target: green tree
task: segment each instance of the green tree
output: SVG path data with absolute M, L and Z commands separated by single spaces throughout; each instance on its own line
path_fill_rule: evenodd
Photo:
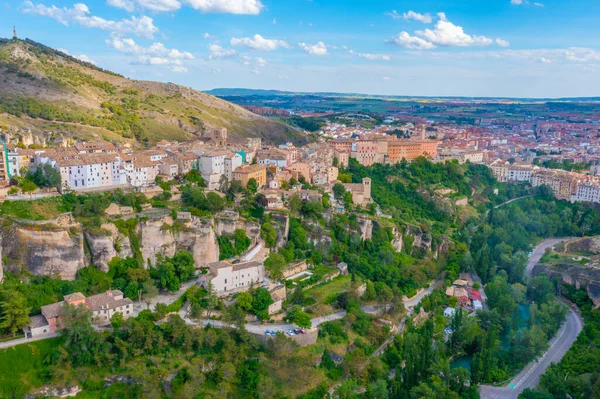
M 302 328 L 311 328 L 312 326 L 310 315 L 303 311 L 299 305 L 293 305 L 289 310 L 287 316 L 288 320 L 289 320 L 297 325 Z
M 246 188 L 247 191 L 252 194 L 256 193 L 258 189 L 258 184 L 255 178 L 250 178 L 247 183 Z
M 31 310 L 27 305 L 27 301 L 25 296 L 16 290 L 4 290 L 0 296 L 3 299 L 0 305 L 2 311 L 0 319 L 0 329 L 5 330 L 14 335 L 25 327 L 30 324 L 29 314 Z
M 290 208 L 293 214 L 298 215 L 302 206 L 302 200 L 300 197 L 298 193 L 295 193 L 290 196 L 288 200 Z
M 246 311 L 252 309 L 253 299 L 252 295 L 248 292 L 243 292 L 239 294 L 238 294 L 237 298 L 236 298 L 238 306 Z
M 268 258 L 265 261 L 265 268 L 269 273 L 269 277 L 274 280 L 280 280 L 282 276 L 283 271 L 287 263 L 285 258 L 281 254 L 273 252 L 269 254 Z
M 118 312 L 117 312 L 115 313 L 114 313 L 110 320 L 112 328 L 116 330 L 118 330 L 122 327 L 124 323 L 124 319 L 122 313 Z
M 21 186 L 21 189 L 24 194 L 33 192 L 34 191 L 38 188 L 37 187 L 35 183 L 29 180 L 24 180 Z
M 335 197 L 338 201 L 342 200 L 344 195 L 346 191 L 346 189 L 344 185 L 340 183 L 336 183 L 333 187 L 332 190 Z
M 260 231 L 261 236 L 265 242 L 266 247 L 271 248 L 275 247 L 275 246 L 277 242 L 277 233 L 275 229 L 270 223 L 266 222 L 261 225 L 261 233 Z
M 353 202 L 353 197 L 351 192 L 350 191 L 346 191 L 343 197 L 343 201 L 345 208 L 349 208 L 352 206 Z
M 252 309 L 255 314 L 262 320 L 268 319 L 268 308 L 273 302 L 271 295 L 266 289 L 262 288 L 258 288 L 253 291 Z

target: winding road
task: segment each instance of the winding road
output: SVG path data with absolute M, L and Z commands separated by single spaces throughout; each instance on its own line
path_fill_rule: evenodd
M 517 399 L 520 393 L 527 388 L 533 389 L 538 385 L 541 375 L 543 375 L 550 364 L 559 362 L 571 346 L 583 328 L 583 321 L 577 308 L 570 307 L 565 321 L 557 333 L 549 343 L 549 348 L 542 357 L 531 362 L 506 386 L 502 387 L 495 387 L 482 384 L 480 392 L 482 399 Z M 525 274 L 527 278 L 530 277 L 534 266 L 536 265 L 544 254 L 547 248 L 550 248 L 559 243 L 570 240 L 570 238 L 551 238 L 543 241 L 535 248 L 529 259 Z

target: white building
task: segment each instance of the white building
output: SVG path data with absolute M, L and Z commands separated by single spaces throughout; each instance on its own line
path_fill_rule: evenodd
M 133 156 L 124 157 L 122 166 L 126 176 L 126 181 L 134 187 L 146 187 L 155 183 L 156 177 L 158 174 L 158 166 L 157 162 L 152 161 L 150 157 L 142 154 L 136 154 Z
M 225 173 L 225 159 L 231 152 L 224 150 L 216 150 L 204 154 L 200 157 L 199 170 L 202 177 L 205 181 L 206 185 L 209 190 L 214 190 L 218 188 L 220 179 Z
M 201 277 L 200 282 L 201 285 L 207 286 L 209 281 L 212 283 L 214 289 L 217 294 L 223 294 L 231 292 L 247 291 L 253 285 L 257 285 L 264 280 L 264 264 L 255 261 L 234 264 L 226 262 L 220 261 L 208 265 L 210 271 Z
M 44 157 L 36 156 L 36 165 L 43 165 L 43 159 L 46 159 L 49 164 L 58 169 L 61 176 L 61 190 L 77 190 L 110 188 L 116 186 L 124 185 L 127 183 L 123 169 L 121 167 L 121 160 L 117 154 L 111 153 L 75 153 L 64 151 L 66 152 L 57 152 Z
M 571 199 L 572 202 L 577 202 L 582 201 L 600 203 L 600 183 L 596 182 L 588 182 L 581 184 L 577 185 L 577 188 Z
M 239 167 L 243 165 L 243 159 L 241 155 L 237 153 L 230 152 L 224 159 L 225 165 L 224 173 L 229 181 L 232 181 L 233 177 L 233 171 Z

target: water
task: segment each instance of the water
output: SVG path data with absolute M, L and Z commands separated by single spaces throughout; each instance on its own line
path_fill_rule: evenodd
M 518 320 L 519 324 L 518 327 L 520 331 L 523 328 L 528 326 L 529 320 L 529 305 L 519 305 L 518 310 Z M 470 371 L 473 357 L 472 355 L 467 355 L 454 360 L 450 365 L 451 369 L 462 367 Z M 504 349 L 508 349 L 510 344 L 509 339 L 508 332 L 506 332 L 501 335 L 500 339 L 501 345 Z

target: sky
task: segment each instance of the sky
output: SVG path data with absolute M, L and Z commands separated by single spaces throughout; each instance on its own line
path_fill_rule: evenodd
M 11 37 L 14 24 L 20 38 L 29 38 L 134 79 L 172 82 L 200 90 L 231 87 L 312 92 L 330 92 L 420 96 L 565 97 L 600 96 L 600 0 L 395 0 L 84 0 L 80 2 L 69 0 L 0 0 L 0 37 Z

